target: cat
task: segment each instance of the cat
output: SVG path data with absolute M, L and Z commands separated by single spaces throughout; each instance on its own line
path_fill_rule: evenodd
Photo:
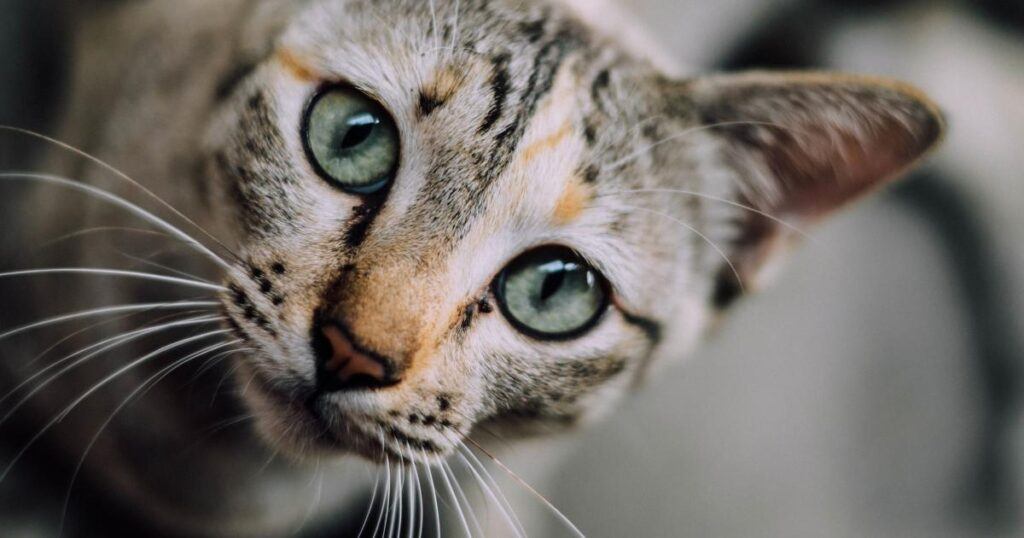
M 328 460 L 364 461 L 387 469 L 386 488 L 412 491 L 425 467 L 472 456 L 480 430 L 515 439 L 557 432 L 597 419 L 658 368 L 688 355 L 735 301 L 764 285 L 808 226 L 907 171 L 941 140 L 942 113 L 923 93 L 900 82 L 846 74 L 759 72 L 684 77 L 633 30 L 617 36 L 615 17 L 589 3 L 536 0 L 307 0 L 302 2 L 181 0 L 94 7 L 75 41 L 76 60 L 64 128 L 44 172 L 0 174 L 4 182 L 31 185 L 17 215 L 19 248 L 36 272 L 4 275 L 5 326 L 3 337 L 5 413 L 27 425 L 13 450 L 12 469 L 23 445 L 44 444 L 98 502 L 131 514 L 131 526 L 187 535 L 279 535 L 307 522 L 340 521 L 343 528 L 393 532 L 412 522 L 364 519 L 366 481 L 358 465 L 327 466 Z M 31 337 L 25 321 L 104 321 L 101 344 L 84 329 L 58 341 Z M 69 353 L 52 368 L 32 360 L 55 346 Z M 71 319 L 51 318 L 55 299 L 84 312 Z M 66 239 L 50 249 L 31 249 L 35 237 Z M 153 262 L 138 258 L 159 245 L 175 248 Z M 223 396 L 225 377 L 239 397 Z

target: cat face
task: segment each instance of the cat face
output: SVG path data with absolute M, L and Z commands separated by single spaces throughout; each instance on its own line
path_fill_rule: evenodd
M 911 89 L 861 78 L 760 74 L 673 81 L 594 36 L 564 12 L 540 2 L 382 2 L 331 0 L 311 3 L 289 16 L 283 33 L 250 73 L 229 82 L 205 140 L 214 205 L 235 233 L 238 259 L 227 278 L 223 306 L 234 330 L 254 350 L 239 362 L 239 381 L 268 441 L 295 454 L 352 451 L 374 459 L 444 457 L 480 423 L 534 430 L 571 425 L 605 410 L 661 358 L 684 355 L 728 301 L 756 284 L 762 268 L 798 225 L 820 216 L 903 170 L 937 140 L 941 122 L 929 103 Z

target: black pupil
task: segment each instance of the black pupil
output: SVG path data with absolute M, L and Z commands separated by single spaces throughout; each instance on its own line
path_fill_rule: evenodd
M 546 301 L 554 295 L 561 289 L 566 277 L 566 272 L 563 267 L 561 270 L 554 271 L 547 274 L 542 284 L 540 296 L 540 301 Z
M 340 150 L 349 150 L 362 144 L 368 139 L 379 122 L 377 118 L 368 113 L 363 113 L 350 118 L 347 122 L 348 128 L 345 132 L 339 145 Z

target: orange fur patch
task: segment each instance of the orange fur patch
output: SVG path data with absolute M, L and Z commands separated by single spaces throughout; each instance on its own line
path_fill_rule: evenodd
M 576 219 L 580 216 L 590 200 L 592 194 L 589 187 L 586 186 L 578 176 L 574 176 L 567 185 L 556 205 L 553 215 L 555 223 L 560 224 L 566 224 Z
M 288 49 L 279 49 L 276 54 L 277 59 L 292 76 L 302 81 L 309 82 L 317 81 L 321 78 L 312 67 L 308 66 L 296 53 Z
M 443 67 L 434 72 L 432 81 L 425 86 L 425 92 L 432 98 L 439 102 L 444 102 L 450 99 L 460 88 L 463 84 L 465 79 L 465 72 L 457 70 L 453 67 Z
M 570 122 L 566 121 L 558 130 L 546 137 L 533 143 L 524 150 L 522 154 L 522 158 L 523 162 L 527 163 L 531 161 L 541 153 L 551 150 L 558 146 L 561 142 L 572 134 L 572 126 Z

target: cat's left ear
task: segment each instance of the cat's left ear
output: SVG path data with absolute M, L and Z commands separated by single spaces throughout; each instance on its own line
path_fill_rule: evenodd
M 817 73 L 748 73 L 695 79 L 686 84 L 687 99 L 696 106 L 701 122 L 725 143 L 723 158 L 737 173 L 739 202 L 801 228 L 818 220 L 864 194 L 900 176 L 939 142 L 943 131 L 943 117 L 934 104 L 921 92 L 904 84 L 877 78 Z M 743 283 L 748 288 L 757 284 L 765 267 L 797 233 L 773 219 L 751 212 L 730 256 Z

